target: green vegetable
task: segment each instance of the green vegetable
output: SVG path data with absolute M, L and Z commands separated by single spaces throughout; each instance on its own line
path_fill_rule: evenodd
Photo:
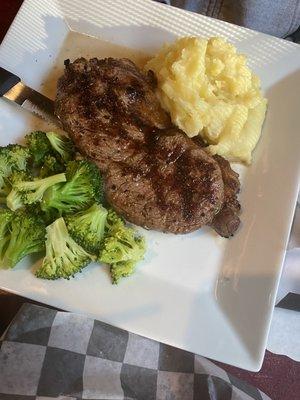
M 99 204 L 94 203 L 90 208 L 84 211 L 81 211 L 75 214 L 66 216 L 65 219 L 68 230 L 73 239 L 79 244 L 87 251 L 92 254 L 98 254 L 100 249 L 101 242 L 104 235 L 104 231 L 106 220 L 107 214 L 107 210 Z
M 52 132 L 47 132 L 46 135 L 54 150 L 59 154 L 62 159 L 62 160 L 66 162 L 71 160 L 74 159 L 75 155 L 75 148 L 73 143 L 71 139 L 65 136 L 57 134 L 58 133 Z
M 64 172 L 65 168 L 65 166 L 55 157 L 51 155 L 47 155 L 41 168 L 39 176 L 43 178 L 56 174 L 63 172 Z
M 5 205 L 6 203 L 6 199 L 8 192 L 5 190 L 0 189 L 0 204 Z
M 27 169 L 28 163 L 30 159 L 30 153 L 28 149 L 20 145 L 15 144 L 11 144 L 7 146 L 0 148 L 0 189 L 5 185 L 5 179 L 14 171 L 24 171 Z
M 13 218 L 13 212 L 7 209 L 1 208 L 0 209 L 0 258 L 2 261 L 3 254 L 9 241 L 10 237 L 10 224 Z
M 24 206 L 23 200 L 22 198 L 22 194 L 14 189 L 12 189 L 8 196 L 7 195 L 6 202 L 7 206 L 10 210 L 15 211 Z
M 79 211 L 90 206 L 95 202 L 100 203 L 103 197 L 102 179 L 99 170 L 96 165 L 91 162 L 84 160 L 68 161 L 66 172 L 67 182 L 63 184 L 58 184 L 51 187 L 45 192 L 42 203 L 42 209 L 47 212 L 51 209 L 56 209 L 60 214 L 65 213 L 70 213 Z
M 127 277 L 131 275 L 135 272 L 136 263 L 140 260 L 134 261 L 128 260 L 130 261 L 123 261 L 111 264 L 110 269 L 110 273 L 113 285 L 114 284 L 118 284 L 121 278 Z
M 10 164 L 12 168 L 12 170 L 23 171 L 27 170 L 28 164 L 29 161 L 31 156 L 30 153 L 29 149 L 23 146 L 16 144 L 11 144 L 7 146 L 9 159 Z
M 11 190 L 12 187 L 9 181 L 9 178 L 5 177 L 7 178 L 3 178 L 3 185 L 1 189 L 0 187 L 0 204 L 6 205 L 6 199 Z
M 86 252 L 83 248 L 74 241 L 69 234 L 64 220 L 63 218 L 59 218 L 46 228 L 47 233 L 46 238 L 46 254 L 41 267 L 37 270 L 36 275 L 38 278 L 48 279 L 69 278 L 77 273 L 91 261 L 92 256 Z
M 24 206 L 23 197 L 23 193 L 16 189 L 15 185 L 20 182 L 29 180 L 31 178 L 29 174 L 27 172 L 23 171 L 14 171 L 7 179 L 8 184 L 6 185 L 11 188 L 10 189 L 7 195 L 6 199 L 6 203 L 7 207 L 13 211 L 15 211 L 20 208 Z
M 107 232 L 102 244 L 99 257 L 99 261 L 110 265 L 110 270 L 112 281 L 115 285 L 122 277 L 126 277 L 130 275 L 134 272 L 136 264 L 144 257 L 146 247 L 144 238 L 136 235 L 136 231 L 132 228 L 126 227 L 121 219 L 112 211 L 110 211 L 107 218 L 106 231 Z
M 7 147 L 0 147 L 0 185 L 1 189 L 4 185 L 5 183 L 5 178 L 9 176 L 10 175 L 12 170 L 8 155 L 9 153 Z
M 26 136 L 26 143 L 29 149 L 33 159 L 34 165 L 38 167 L 42 166 L 44 162 L 47 157 L 52 157 L 56 158 L 59 163 L 62 164 L 67 161 L 72 160 L 75 156 L 75 148 L 73 142 L 67 137 L 54 132 L 50 132 L 34 131 L 27 135 Z
M 51 145 L 47 137 L 45 132 L 39 131 L 35 131 L 25 136 L 26 144 L 28 147 L 32 157 L 35 166 L 41 166 L 43 163 L 45 158 L 48 156 L 53 154 L 53 150 Z
M 123 220 L 112 210 L 107 211 L 101 204 L 104 198 L 103 183 L 98 167 L 88 160 L 80 158 L 72 141 L 66 137 L 53 132 L 34 131 L 26 135 L 26 147 L 16 144 L 0 147 L 0 203 L 6 207 L 0 209 L 0 266 L 12 268 L 26 255 L 47 249 L 41 266 L 36 273 L 37 277 L 47 279 L 70 278 L 97 257 L 101 262 L 109 264 L 113 283 L 117 283 L 121 278 L 132 274 L 138 261 L 143 258 L 145 251 L 145 239 L 137 235 L 134 229 L 126 226 Z
M 101 250 L 100 261 L 108 264 L 112 264 L 125 261 L 138 261 L 142 259 L 144 254 L 145 248 L 144 238 L 142 237 L 136 236 L 136 233 L 134 229 L 129 227 L 124 227 L 118 230 L 111 236 L 106 237 L 104 240 L 103 246 Z
M 27 255 L 44 250 L 45 244 L 45 226 L 43 220 L 38 216 L 28 212 L 26 209 L 13 213 L 13 217 L 10 223 L 10 236 L 7 248 L 2 258 L 2 266 L 12 268 L 23 258 Z
M 105 235 L 108 236 L 112 236 L 114 233 L 115 232 L 125 227 L 124 220 L 120 217 L 118 216 L 114 210 L 110 209 L 108 211 L 105 227 Z
M 47 189 L 54 185 L 58 183 L 65 182 L 66 180 L 66 176 L 63 172 L 59 174 L 54 175 L 41 179 L 37 179 L 30 181 L 22 181 L 24 180 L 19 181 L 13 185 L 13 189 L 21 194 L 22 201 L 26 204 L 32 204 L 41 201 L 44 194 Z

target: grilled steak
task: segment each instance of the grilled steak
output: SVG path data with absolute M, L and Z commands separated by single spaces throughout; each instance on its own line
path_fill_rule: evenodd
M 127 59 L 116 60 L 111 58 L 99 60 L 95 58 L 88 61 L 82 57 L 72 63 L 66 63 L 65 74 L 59 79 L 56 103 L 56 114 L 60 119 L 64 128 L 72 137 L 81 151 L 94 160 L 102 171 L 106 170 L 109 162 L 122 160 L 130 156 L 136 151 L 136 147 L 144 142 L 144 135 L 139 126 L 140 124 L 158 128 L 165 128 L 171 125 L 168 115 L 161 108 L 153 89 L 153 81 L 140 72 L 133 62 Z
M 237 196 L 240 190 L 239 176 L 231 167 L 229 162 L 221 156 L 217 155 L 213 157 L 217 162 L 221 170 L 224 187 L 224 198 L 222 207 L 209 224 L 219 235 L 227 238 L 234 235 L 240 224 L 240 220 L 239 216 L 241 209 Z M 206 147 L 205 143 L 200 136 L 197 136 L 192 139 L 199 147 Z
M 163 132 L 154 132 L 148 136 L 148 143 L 131 157 L 121 162 L 111 164 L 106 175 L 106 195 L 108 200 L 118 212 L 131 222 L 152 229 L 176 233 L 184 233 L 193 231 L 210 222 L 223 203 L 223 183 L 220 168 L 213 158 L 178 130 L 174 129 Z
M 228 161 L 219 155 L 215 155 L 214 158 L 218 163 L 220 167 L 224 184 L 224 201 L 221 209 L 218 213 L 213 219 L 210 225 L 212 226 L 217 233 L 224 237 L 228 237 L 233 236 L 240 224 L 240 220 L 239 216 L 241 207 L 237 199 L 237 195 L 240 189 L 240 184 L 237 173 L 233 171 Z
M 231 188 L 234 176 L 229 164 L 225 164 L 216 157 L 210 156 L 201 146 L 190 139 L 181 131 L 171 126 L 169 116 L 162 110 L 153 90 L 153 77 L 144 75 L 132 62 L 126 59 L 117 60 L 110 58 L 102 60 L 94 59 L 88 61 L 82 58 L 72 63 L 66 63 L 66 71 L 59 81 L 56 102 L 56 113 L 66 130 L 74 140 L 79 150 L 96 163 L 104 174 L 107 200 L 115 209 L 129 221 L 147 228 L 176 233 L 186 233 L 197 229 L 206 224 L 211 224 L 217 232 L 224 236 L 229 236 L 237 226 L 230 223 L 233 213 L 237 190 Z M 225 204 L 224 201 L 224 182 L 225 186 Z

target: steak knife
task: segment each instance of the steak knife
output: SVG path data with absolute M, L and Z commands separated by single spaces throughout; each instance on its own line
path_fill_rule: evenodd
M 0 67 L 0 97 L 2 97 L 17 104 L 22 107 L 34 113 L 48 122 L 53 123 L 59 126 L 59 120 L 55 117 L 54 112 L 54 101 L 48 98 L 40 93 L 29 87 L 24 84 L 19 77 L 4 68 Z

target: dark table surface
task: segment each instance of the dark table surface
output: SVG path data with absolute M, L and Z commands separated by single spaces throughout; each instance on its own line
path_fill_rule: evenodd
M 217 364 L 233 375 L 257 387 L 268 395 L 274 400 L 300 400 L 300 364 L 285 356 L 276 355 L 267 351 L 266 352 L 263 365 L 261 369 L 258 373 L 253 373 L 220 363 Z M 29 301 L 21 297 L 13 295 L 0 291 L 0 337 L 2 332 L 16 313 L 24 301 Z M 23 1 L 21 0 L 0 0 L 0 44 Z

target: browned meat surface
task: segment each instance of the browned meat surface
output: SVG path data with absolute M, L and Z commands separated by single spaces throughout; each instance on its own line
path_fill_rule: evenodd
M 116 211 L 125 217 L 129 221 L 147 228 L 176 233 L 184 233 L 193 231 L 210 222 L 223 203 L 223 183 L 220 168 L 213 158 L 179 131 L 174 129 L 164 134 L 160 132 L 151 134 L 148 143 L 133 156 L 121 162 L 111 164 L 106 175 L 106 193 L 108 201 L 112 204 Z
M 213 219 L 210 224 L 211 226 L 219 235 L 227 238 L 234 235 L 240 224 L 240 220 L 239 216 L 241 209 L 237 196 L 240 190 L 239 175 L 234 171 L 232 169 L 229 162 L 221 156 L 215 154 L 214 158 L 218 163 L 222 173 L 222 177 L 224 184 L 224 199 L 223 204 L 220 210 Z M 207 146 L 200 136 L 195 136 L 192 140 L 199 146 L 203 148 Z
M 240 224 L 240 220 L 239 216 L 241 208 L 237 198 L 237 195 L 240 189 L 240 183 L 238 178 L 238 174 L 234 171 L 232 169 L 229 162 L 221 156 L 216 155 L 214 158 L 218 163 L 220 167 L 224 184 L 224 202 L 222 208 L 214 218 L 210 224 L 214 229 L 217 233 L 224 237 L 229 237 L 234 235 Z
M 154 92 L 152 80 L 141 73 L 132 61 L 125 59 L 118 60 L 110 58 L 98 60 L 94 58 L 89 61 L 81 57 L 73 63 L 66 63 L 65 73 L 59 80 L 56 101 L 56 114 L 60 119 L 65 130 L 69 133 L 76 143 L 79 149 L 96 162 L 101 170 L 105 171 L 109 162 L 122 160 L 132 155 L 139 143 L 143 143 L 144 139 L 143 131 L 139 128 L 140 124 L 158 128 L 165 128 L 171 125 L 168 115 L 162 109 Z
M 206 224 L 211 224 L 217 232 L 226 237 L 233 233 L 236 223 L 232 223 L 233 208 L 239 205 L 236 199 L 237 190 L 233 188 L 235 173 L 217 158 L 213 158 L 201 147 L 202 143 L 197 143 L 187 137 L 178 129 L 172 127 L 168 116 L 161 108 L 153 90 L 154 81 L 153 77 L 144 75 L 130 60 L 123 59 L 86 60 L 82 58 L 67 64 L 65 74 L 59 79 L 56 103 L 56 112 L 66 130 L 74 140 L 80 151 L 94 161 L 104 174 L 107 199 L 112 206 L 129 221 L 147 228 L 176 233 L 186 233 L 197 229 Z M 226 200 L 224 204 L 224 183 Z

